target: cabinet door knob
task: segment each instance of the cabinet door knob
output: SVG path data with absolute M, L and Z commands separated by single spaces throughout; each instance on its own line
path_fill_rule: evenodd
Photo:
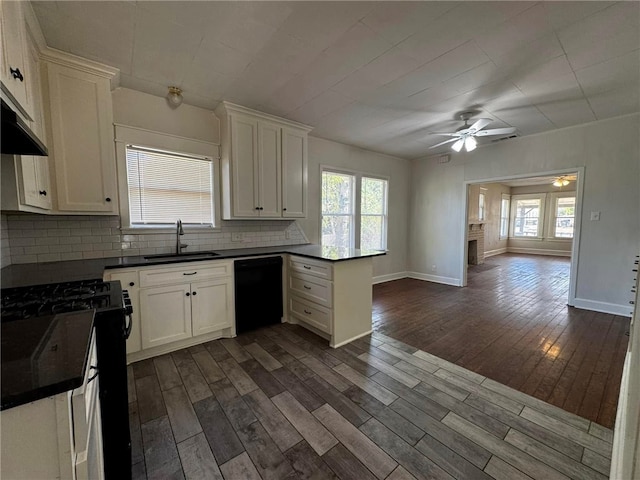
M 135 284 L 135 282 L 129 282 L 129 286 L 134 286 Z
M 635 303 L 635 301 L 634 302 L 633 300 L 628 302 L 632 305 L 636 304 Z
M 188 291 L 186 294 L 187 297 L 191 295 L 190 294 Z
M 14 79 L 21 80 L 19 81 L 23 82 L 24 78 L 19 68 L 16 68 L 14 69 L 10 67 L 10 73 Z
M 108 198 L 105 198 L 106 203 L 107 202 L 111 202 L 111 198 L 110 197 L 106 197 Z
M 283 211 L 287 211 L 287 208 L 283 208 Z
M 255 210 L 259 210 L 260 208 L 259 207 L 255 207 Z
M 48 195 L 47 194 L 46 190 L 42 190 L 38 192 L 40 193 L 39 194 L 44 196 Z
M 196 293 L 195 291 L 191 293 L 193 294 L 191 295 L 196 296 L 197 292 Z
M 305 309 L 304 308 L 304 313 L 305 313 L 310 315 L 312 312 Z

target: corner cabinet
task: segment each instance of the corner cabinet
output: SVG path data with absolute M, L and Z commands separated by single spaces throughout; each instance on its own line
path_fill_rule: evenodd
M 49 148 L 56 188 L 56 210 L 61 213 L 104 214 L 118 214 L 112 103 L 111 96 L 111 79 L 116 72 L 100 65 L 94 65 L 48 51 L 44 56 L 45 88 L 50 129 Z
M 222 218 L 227 219 L 265 219 L 306 218 L 307 186 L 307 137 L 310 127 L 223 101 L 215 111 L 221 122 L 222 146 Z

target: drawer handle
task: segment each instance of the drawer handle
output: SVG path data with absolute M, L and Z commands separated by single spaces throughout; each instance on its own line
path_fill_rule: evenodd
M 94 380 L 98 375 L 99 374 L 98 367 L 94 366 L 90 366 L 90 370 L 95 370 L 95 373 L 87 380 L 87 384 Z
M 197 270 L 196 272 L 188 273 L 183 273 L 183 275 L 188 276 L 197 274 Z
M 40 195 L 46 196 L 47 194 L 46 190 L 40 190 L 39 192 L 39 196 Z
M 304 288 L 308 290 L 311 290 L 311 287 L 307 286 L 308 285 L 303 285 Z
M 10 67 L 10 73 L 13 78 L 18 80 L 21 82 L 23 82 L 24 78 L 19 68 L 15 68 L 15 69 Z
M 304 308 L 304 313 L 308 314 L 308 315 L 312 314 L 312 312 L 305 309 Z
M 311 270 L 311 267 L 306 265 L 303 265 L 303 269 L 304 268 L 308 270 Z

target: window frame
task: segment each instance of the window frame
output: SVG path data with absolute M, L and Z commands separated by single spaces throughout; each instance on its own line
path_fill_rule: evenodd
M 538 194 L 521 194 L 511 195 L 510 204 L 509 239 L 520 240 L 540 240 L 544 239 L 545 231 L 546 207 L 546 201 L 547 193 L 540 193 Z M 538 219 L 537 232 L 536 236 L 515 236 L 515 230 L 516 212 L 518 200 L 529 200 L 531 199 L 535 199 L 540 201 L 539 214 Z
M 575 236 L 576 226 L 576 214 L 577 196 L 575 191 L 568 191 L 564 192 L 554 192 L 549 195 L 550 199 L 550 207 L 548 227 L 549 239 L 556 241 L 572 241 Z M 556 236 L 556 225 L 558 202 L 562 198 L 574 198 L 574 213 L 573 220 L 574 218 L 573 233 L 571 237 L 560 237 Z
M 363 216 L 376 217 L 382 217 L 382 241 L 381 250 L 387 250 L 388 228 L 388 215 L 389 193 L 389 179 L 384 177 L 367 174 L 362 174 L 360 178 L 360 187 L 358 190 L 360 198 L 360 203 L 361 205 L 362 189 L 362 179 L 368 179 L 386 181 L 383 204 L 383 214 L 362 214 L 361 206 L 360 204 L 359 217 L 359 225 L 360 229 L 359 236 L 358 248 L 361 248 L 362 238 L 361 225 Z
M 174 224 L 140 225 L 131 225 L 127 175 L 126 146 L 132 145 L 153 150 L 172 152 L 181 155 L 206 158 L 212 162 L 212 181 L 213 225 L 205 225 L 185 224 L 183 230 L 193 232 L 220 231 L 221 221 L 220 209 L 221 201 L 221 191 L 220 187 L 221 177 L 219 149 L 219 145 L 209 142 L 181 137 L 115 123 L 116 162 L 118 183 L 119 206 L 121 223 L 120 231 L 124 234 L 139 234 L 176 233 Z
M 350 223 L 349 248 L 354 248 L 356 236 L 355 232 L 356 228 L 356 216 L 358 207 L 357 192 L 357 177 L 352 173 L 331 169 L 322 169 L 320 177 L 320 227 L 319 231 L 320 235 L 320 243 L 322 246 L 322 225 L 325 214 L 322 207 L 322 189 L 323 177 L 325 172 L 340 175 L 352 177 L 351 183 L 352 185 L 352 198 L 351 204 L 353 208 L 351 213 L 347 214 L 331 213 L 325 215 L 335 217 L 350 217 Z
M 511 195 L 509 194 L 501 193 L 500 212 L 499 238 L 501 240 L 509 238 L 510 227 L 511 211 Z M 506 231 L 504 234 L 502 228 L 503 220 L 506 220 Z M 506 212 L 503 211 L 502 207 L 505 200 L 507 204 Z M 507 216 L 502 216 L 505 212 Z
M 386 181 L 386 195 L 383 238 L 384 246 L 381 248 L 385 251 L 388 247 L 388 214 L 389 198 L 390 178 L 387 176 L 369 173 L 327 165 L 320 165 L 320 196 L 319 201 L 320 205 L 319 224 L 319 241 L 322 246 L 322 220 L 323 216 L 322 207 L 322 175 L 325 171 L 335 173 L 346 175 L 350 175 L 355 177 L 354 200 L 354 226 L 352 234 L 351 243 L 349 248 L 360 249 L 361 241 L 361 204 L 362 178 L 368 178 Z

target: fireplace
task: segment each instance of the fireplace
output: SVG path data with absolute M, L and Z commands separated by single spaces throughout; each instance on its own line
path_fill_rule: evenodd
M 484 263 L 484 223 L 476 223 L 474 224 L 469 224 L 468 237 L 468 265 L 479 265 Z

